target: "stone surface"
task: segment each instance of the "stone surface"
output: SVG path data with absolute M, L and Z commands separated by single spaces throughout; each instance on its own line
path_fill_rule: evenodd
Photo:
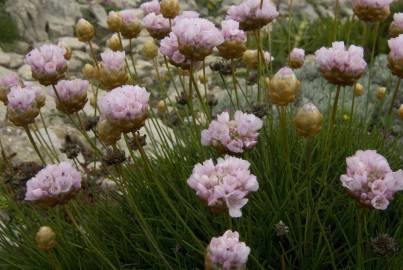
M 32 80 L 32 75 L 30 66 L 26 64 L 25 64 L 19 68 L 17 72 L 18 72 L 18 73 L 24 81 L 25 80 Z

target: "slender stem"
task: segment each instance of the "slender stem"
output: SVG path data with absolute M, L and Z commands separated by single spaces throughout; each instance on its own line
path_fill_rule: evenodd
M 59 267 L 59 265 L 55 256 L 52 250 L 48 250 L 50 251 L 47 251 L 49 264 L 51 265 L 54 270 L 58 270 L 62 268 Z
M 333 34 L 332 41 L 335 41 L 337 37 L 338 24 L 339 20 L 340 6 L 339 0 L 336 0 L 336 2 L 334 14 L 335 18 L 334 16 Z
M 51 138 L 48 131 L 46 123 L 43 116 L 42 112 L 40 112 L 40 116 L 42 124 L 45 130 L 45 132 L 52 148 L 54 153 L 56 154 L 57 157 L 57 152 L 52 140 L 51 139 Z
M 90 52 L 94 62 L 97 69 L 98 71 L 99 69 L 99 65 L 97 60 L 96 57 L 95 51 L 92 45 L 92 43 L 93 42 L 89 41 L 88 42 L 90 48 Z
M 280 127 L 284 143 L 284 145 L 286 157 L 288 157 L 289 147 L 288 146 L 288 139 L 287 128 L 287 124 L 286 107 L 284 106 L 279 106 L 280 120 Z
M 239 109 L 240 104 L 237 88 L 237 83 L 235 71 L 236 68 L 235 67 L 233 59 L 231 59 L 231 67 L 232 75 L 232 79 L 235 95 L 237 106 Z
M 133 78 L 133 74 L 132 74 L 130 69 L 129 64 L 126 57 L 125 58 L 125 62 L 126 68 L 130 76 L 130 78 L 134 79 Z M 122 48 L 124 49 L 123 46 L 122 38 L 120 32 L 116 33 L 118 34 L 119 41 Z
M 356 263 L 357 267 L 358 270 L 362 270 L 364 269 L 363 260 L 362 239 L 362 235 L 363 219 L 364 209 L 360 208 L 358 209 L 357 222 L 357 259 Z
M 1 139 L 1 136 L 0 139 L 0 146 L 2 159 L 3 159 L 6 166 L 10 165 L 5 152 Z
M 291 32 L 292 18 L 293 14 L 292 12 L 293 0 L 289 0 L 288 3 L 288 42 L 289 52 L 290 52 L 292 48 L 291 47 Z
M 341 88 L 341 86 L 339 85 L 337 86 L 336 95 L 334 100 L 334 104 L 333 104 L 331 117 L 330 128 L 333 128 L 335 121 L 337 110 L 338 102 L 340 94 Z
M 133 134 L 134 140 L 136 145 L 139 150 L 141 157 L 146 166 L 147 166 L 148 170 L 151 170 L 151 164 L 145 151 L 144 150 L 143 146 L 140 142 L 139 139 L 139 135 L 140 135 L 137 131 L 137 134 Z
M 37 154 L 44 166 L 45 164 L 46 166 L 46 163 L 39 150 L 33 138 L 30 130 L 28 126 L 26 126 L 28 125 L 24 126 L 24 129 L 29 139 Z
M 131 59 L 132 65 L 137 79 L 138 78 L 139 78 L 135 65 L 135 63 L 132 51 L 133 47 L 132 46 L 132 39 L 129 39 L 129 55 Z
M 207 106 L 206 102 L 204 102 L 203 98 L 200 92 L 196 81 L 194 77 L 193 70 L 193 68 L 190 68 L 190 72 L 189 77 L 190 75 L 190 81 L 193 82 L 195 90 L 201 106 L 205 114 L 208 119 L 211 119 L 211 117 L 207 108 Z
M 306 171 L 309 172 L 310 170 L 311 162 L 312 158 L 313 142 L 313 138 L 307 138 L 306 143 Z
M 280 257 L 281 270 L 285 270 L 287 269 L 285 260 L 284 255 L 284 253 L 282 253 Z
M 368 76 L 367 89 L 368 89 L 367 93 L 366 106 L 365 115 L 367 116 L 369 104 L 370 96 L 371 90 L 370 92 L 371 86 L 372 72 L 375 55 L 376 47 L 378 39 L 378 35 L 380 26 L 380 22 L 377 22 L 375 26 L 374 37 L 372 45 L 371 57 L 369 67 Z
M 390 105 L 388 112 L 388 115 L 391 115 L 395 101 L 397 97 L 398 92 L 400 88 L 401 80 L 401 78 L 399 78 L 395 89 L 393 93 L 392 99 Z
M 350 113 L 350 123 L 354 122 L 353 121 L 354 112 L 355 106 L 355 101 L 356 97 L 355 92 L 356 84 L 354 84 L 352 94 L 352 101 Z

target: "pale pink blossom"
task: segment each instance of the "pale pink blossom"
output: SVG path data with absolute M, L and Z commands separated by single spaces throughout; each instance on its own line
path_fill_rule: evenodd
M 61 163 L 47 166 L 36 174 L 37 175 L 26 182 L 26 189 L 25 200 L 30 201 L 48 202 L 52 201 L 56 203 L 60 203 L 64 202 L 66 198 L 70 196 L 81 188 L 81 174 L 67 162 L 63 162 Z
M 403 30 L 403 13 L 395 13 L 393 17 L 392 25 L 398 28 Z
M 67 66 L 67 62 L 64 56 L 65 52 L 65 48 L 56 45 L 50 44 L 46 44 L 37 49 L 34 49 L 25 56 L 25 63 L 30 65 L 33 75 L 40 76 L 50 76 L 66 70 Z
M 152 37 L 160 39 L 164 37 L 169 33 L 171 29 L 169 21 L 169 19 L 163 17 L 161 14 L 150 13 L 144 17 L 143 20 L 144 25 Z
M 212 159 L 206 161 L 201 164 L 196 164 L 190 177 L 187 181 L 188 185 L 194 190 L 196 191 L 197 196 L 208 204 L 207 205 L 218 211 L 228 209 L 230 217 L 242 217 L 241 209 L 248 201 L 247 196 L 250 192 L 258 190 L 259 186 L 255 175 L 251 174 L 249 169 L 250 165 L 248 161 L 226 155 L 225 158 L 219 158 L 215 165 Z
M 263 122 L 261 119 L 252 114 L 244 113 L 240 111 L 236 111 L 233 119 L 231 119 L 228 112 L 224 112 L 217 116 L 217 120 L 213 120 L 207 129 L 203 130 L 201 134 L 201 141 L 203 145 L 212 145 L 227 152 L 234 153 L 243 153 L 245 150 L 253 148 L 257 143 L 259 134 L 258 131 L 262 128 Z
M 89 82 L 88 81 L 79 79 L 74 79 L 76 80 L 63 80 L 59 81 L 55 87 L 57 92 L 57 97 L 54 91 L 50 91 L 50 95 L 52 95 L 56 100 L 60 99 L 62 101 L 70 101 L 77 98 L 82 96 L 85 95 L 89 86 Z
M 177 64 L 181 64 L 187 61 L 187 59 L 179 50 L 179 46 L 177 38 L 175 34 L 171 32 L 168 36 L 161 40 L 160 45 L 160 52 L 167 57 L 173 62 Z
M 213 269 L 234 270 L 239 270 L 244 269 L 248 259 L 250 252 L 250 248 L 243 242 L 239 242 L 239 233 L 235 231 L 233 232 L 229 230 L 219 237 L 213 237 L 207 249 L 208 261 L 212 263 Z
M 231 19 L 228 19 L 221 22 L 221 31 L 225 41 L 236 40 L 241 42 L 245 42 L 246 40 L 246 35 L 244 31 L 239 29 L 239 22 L 236 21 Z
M 136 10 L 131 9 L 127 9 L 119 12 L 119 14 L 122 18 L 123 24 L 128 24 L 132 22 L 137 21 L 137 17 L 135 11 Z
M 151 13 L 160 14 L 160 6 L 159 1 L 155 0 L 151 1 L 145 2 L 144 3 L 140 5 L 140 9 L 142 10 L 145 16 Z
M 115 51 L 115 52 L 109 49 L 107 49 L 102 53 L 101 54 L 101 59 L 102 59 L 101 63 L 104 69 L 111 72 L 121 70 L 125 68 L 125 52 L 123 51 Z
M 387 7 L 394 1 L 392 0 L 352 0 L 352 3 L 353 7 L 368 7 L 383 8 Z
M 8 103 L 7 105 L 9 110 L 23 112 L 28 111 L 37 106 L 37 98 L 42 96 L 40 87 L 31 86 L 27 86 L 23 87 L 19 85 L 11 88 L 7 96 Z
M 305 54 L 305 53 L 304 49 L 298 48 L 294 48 L 291 52 L 289 56 L 290 60 L 293 61 L 300 62 L 304 62 Z
M 389 54 L 393 61 L 399 61 L 403 60 L 403 34 L 400 34 L 399 36 L 395 38 L 391 38 L 388 42 L 388 43 L 390 50 L 390 54 Z
M 198 12 L 192 11 L 183 11 L 180 15 L 176 16 L 173 20 L 173 25 L 174 25 L 179 21 L 185 18 L 199 18 L 200 14 Z
M 359 150 L 353 156 L 346 158 L 347 166 L 347 173 L 341 176 L 342 185 L 347 188 L 350 194 L 359 201 L 359 203 L 367 207 L 372 207 L 376 209 L 385 210 L 394 196 L 396 192 L 403 190 L 403 171 L 401 170 L 393 172 L 385 158 L 374 150 L 367 150 L 365 151 Z
M 21 85 L 21 81 L 17 73 L 12 72 L 3 76 L 0 80 L 0 101 L 4 102 L 6 105 L 7 101 L 7 95 L 12 87 Z

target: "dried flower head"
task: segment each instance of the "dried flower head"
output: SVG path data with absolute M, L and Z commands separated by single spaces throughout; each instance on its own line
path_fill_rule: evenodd
M 56 239 L 56 235 L 52 228 L 48 226 L 43 226 L 41 227 L 40 227 L 35 237 L 35 239 L 38 249 L 46 251 L 52 250 L 56 245 L 57 244 Z
M 97 131 L 99 138 L 99 140 L 106 144 L 107 145 L 114 145 L 120 140 L 122 132 L 109 122 L 108 120 L 104 119 L 100 119 L 97 125 Z
M 353 11 L 358 18 L 364 21 L 373 22 L 377 22 L 385 20 L 389 16 L 390 12 L 390 5 L 393 0 L 352 0 Z
M 158 48 L 155 43 L 154 40 L 150 39 L 143 44 L 142 52 L 145 57 L 149 59 L 153 59 L 158 56 Z
M 299 108 L 294 118 L 294 124 L 298 134 L 304 137 L 312 137 L 319 133 L 322 128 L 323 116 L 315 105 L 311 103 L 309 103 Z
M 92 40 L 94 36 L 95 32 L 94 27 L 91 23 L 86 20 L 82 18 L 80 19 L 79 19 L 75 26 L 75 34 L 78 39 L 83 42 L 88 42 Z
M 289 232 L 289 227 L 281 220 L 280 219 L 279 223 L 275 224 L 274 227 L 277 238 L 278 237 L 284 236 L 288 234 Z
M 242 217 L 241 209 L 248 201 L 247 196 L 250 192 L 258 190 L 259 186 L 255 176 L 251 174 L 249 169 L 250 165 L 248 161 L 226 155 L 225 158 L 219 158 L 215 165 L 212 159 L 211 159 L 195 165 L 192 174 L 187 181 L 188 185 L 194 190 L 199 198 L 206 202 L 208 206 L 212 208 L 214 212 L 219 212 L 223 210 L 228 209 L 230 217 Z
M 296 77 L 292 69 L 284 67 L 280 69 L 268 83 L 268 95 L 272 103 L 279 106 L 286 106 L 290 103 L 294 102 L 298 96 L 300 92 L 300 81 Z
M 403 34 L 400 34 L 398 37 L 390 39 L 388 42 L 389 48 L 390 48 L 390 52 L 388 58 L 389 64 L 388 66 L 392 73 L 400 78 L 403 78 Z
M 354 155 L 346 159 L 347 165 L 347 173 L 341 176 L 342 185 L 347 189 L 350 195 L 356 199 L 361 206 L 383 210 L 387 208 L 395 193 L 399 191 L 403 190 L 403 171 L 401 170 L 394 172 L 391 169 L 386 159 L 374 150 L 365 150 L 367 151 L 358 150 Z
M 77 138 L 67 134 L 65 137 L 65 139 L 61 149 L 59 150 L 66 155 L 68 159 L 73 159 L 77 157 L 81 151 L 81 143 Z
M 207 129 L 203 130 L 201 134 L 201 141 L 202 145 L 211 145 L 222 152 L 231 154 L 238 153 L 242 153 L 246 150 L 253 148 L 257 144 L 259 132 L 258 131 L 262 128 L 263 122 L 261 119 L 252 114 L 244 113 L 240 111 L 236 111 L 233 119 L 230 118 L 230 114 L 228 112 L 224 112 L 217 116 L 217 120 L 213 120 Z
M 379 234 L 379 235 L 372 239 L 371 240 L 371 246 L 374 253 L 380 256 L 392 255 L 397 252 L 398 252 L 399 248 L 399 244 L 397 240 L 387 234 Z
M 102 160 L 107 166 L 111 166 L 120 164 L 124 162 L 125 162 L 126 159 L 125 152 L 121 150 L 117 149 L 109 149 L 109 147 L 104 155 L 103 154 Z

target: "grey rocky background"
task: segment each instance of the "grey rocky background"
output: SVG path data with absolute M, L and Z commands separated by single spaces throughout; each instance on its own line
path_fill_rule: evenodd
M 78 41 L 74 36 L 74 25 L 78 18 L 85 17 L 96 25 L 96 43 L 100 46 L 95 46 L 99 51 L 104 45 L 106 40 L 110 35 L 106 28 L 106 21 L 107 13 L 110 8 L 130 8 L 137 9 L 138 15 L 142 16 L 138 8 L 142 0 L 110 0 L 106 1 L 62 0 L 7 0 L 5 8 L 15 21 L 21 38 L 12 44 L 11 49 L 7 51 L 0 48 L 0 77 L 12 71 L 16 72 L 25 80 L 31 81 L 32 79 L 29 66 L 24 64 L 24 55 L 33 48 L 47 42 L 60 43 L 70 47 L 73 51 L 73 56 L 69 63 L 69 78 L 80 77 L 80 70 L 85 63 L 91 62 L 88 45 Z M 331 88 L 320 76 L 317 68 L 312 59 L 308 57 L 307 64 L 297 74 L 302 83 L 302 95 L 298 104 L 313 101 L 322 109 L 327 105 Z M 8 153 L 17 153 L 16 159 L 26 161 L 36 159 L 36 156 L 31 147 L 23 130 L 15 127 L 4 121 L 6 111 L 4 106 L 0 104 L 0 135 Z M 68 120 L 64 118 L 55 110 L 55 106 L 51 97 L 47 96 L 47 104 L 42 111 L 49 127 L 49 132 L 57 148 L 61 147 L 66 134 L 77 134 L 74 129 L 67 124 Z M 333 16 L 334 0 L 294 0 L 294 12 L 302 13 L 309 19 L 313 20 L 321 16 Z M 136 55 L 136 66 L 143 84 L 157 89 L 155 72 L 151 61 L 146 60 L 140 55 Z M 210 80 L 208 86 L 209 93 L 215 95 L 219 102 L 215 110 L 216 112 L 229 107 L 226 91 L 221 88 L 219 82 Z M 383 85 L 389 80 L 385 57 L 383 56 L 377 59 L 378 66 L 376 80 L 371 91 L 378 85 Z M 195 10 L 208 17 L 207 8 L 193 0 L 180 1 L 182 10 Z M 145 30 L 135 42 L 134 52 L 141 52 L 142 44 L 149 38 Z M 241 0 L 222 0 L 221 9 L 216 13 L 220 15 L 224 14 L 229 5 L 237 3 Z M 281 13 L 287 14 L 287 0 L 275 0 Z M 348 6 L 348 0 L 341 1 L 342 13 L 346 15 L 351 14 L 351 10 Z M 169 100 L 174 100 L 177 95 L 171 82 L 168 93 Z M 152 136 L 156 133 L 152 123 L 148 120 L 147 127 L 147 133 Z M 352 90 L 346 89 L 345 107 L 349 109 L 349 97 L 347 93 Z M 213 56 L 208 58 L 207 64 L 214 62 L 218 59 Z M 92 114 L 92 108 L 88 104 L 85 109 L 88 114 Z M 160 126 L 164 126 L 167 132 L 173 132 L 158 119 Z M 376 109 L 381 106 L 374 101 L 370 107 Z M 160 60 L 161 74 L 167 73 Z M 362 97 L 358 102 L 358 106 L 363 106 Z M 213 17 L 214 21 L 219 22 L 221 17 Z M 39 129 L 44 132 L 42 125 L 38 122 Z M 212 72 L 207 68 L 207 76 Z M 155 98 L 159 99 L 159 94 L 155 94 Z M 50 89 L 44 89 L 47 94 Z

